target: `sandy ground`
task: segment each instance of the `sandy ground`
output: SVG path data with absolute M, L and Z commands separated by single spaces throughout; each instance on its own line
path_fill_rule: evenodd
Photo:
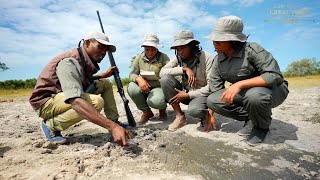
M 154 109 L 155 117 L 145 125 L 129 129 L 133 136 L 129 147 L 123 148 L 113 143 L 112 137 L 107 130 L 84 120 L 64 132 L 70 143 L 66 145 L 59 145 L 50 143 L 45 140 L 40 127 L 41 119 L 36 116 L 29 104 L 26 97 L 21 97 L 0 103 L 0 179 L 320 179 L 320 124 L 313 123 L 309 120 L 315 117 L 319 118 L 320 108 L 320 86 L 303 89 L 291 89 L 287 100 L 281 105 L 273 110 L 273 121 L 264 144 L 256 147 L 250 147 L 245 142 L 245 138 L 239 136 L 235 133 L 242 127 L 243 123 L 217 115 L 216 118 L 218 129 L 203 133 L 198 120 L 188 116 L 189 124 L 174 133 L 165 130 L 174 118 L 174 114 L 171 108 L 168 108 L 169 117 L 168 121 L 158 121 L 158 112 Z M 123 112 L 123 105 L 117 93 L 116 98 L 120 115 L 120 120 L 125 122 L 126 118 Z M 140 118 L 141 113 L 130 100 L 130 106 L 135 118 Z M 183 106 L 184 111 L 187 106 Z

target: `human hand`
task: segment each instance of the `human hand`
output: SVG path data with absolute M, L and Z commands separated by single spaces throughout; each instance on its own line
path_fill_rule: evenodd
M 189 99 L 190 98 L 189 94 L 185 92 L 175 88 L 175 90 L 177 93 L 176 95 L 169 100 L 170 105 L 175 104 L 177 104 L 186 99 Z
M 138 77 L 137 76 L 136 81 L 138 84 L 142 92 L 147 93 L 151 92 L 150 91 L 151 86 L 150 86 L 149 82 L 142 77 Z
M 188 82 L 187 82 L 190 87 L 193 87 L 195 85 L 196 79 L 195 75 L 191 69 L 186 67 L 184 68 L 183 69 L 187 75 L 188 77 Z
M 102 77 L 105 78 L 112 76 L 115 69 L 118 69 L 117 66 L 114 66 L 110 67 L 107 71 L 103 73 Z
M 227 104 L 233 104 L 234 97 L 238 94 L 241 90 L 239 83 L 234 83 L 236 84 L 233 84 L 228 88 L 224 91 L 220 98 L 220 101 L 223 102 L 223 101 Z
M 214 129 L 217 129 L 216 122 L 215 124 L 215 119 L 213 114 L 213 110 L 211 109 L 209 109 L 208 112 L 208 118 L 207 123 L 204 128 L 205 133 L 206 132 L 209 132 L 212 126 L 213 126 Z
M 127 146 L 127 139 L 131 139 L 131 137 L 127 130 L 122 127 L 118 125 L 115 126 L 117 127 L 114 127 L 111 131 L 114 141 L 122 146 Z

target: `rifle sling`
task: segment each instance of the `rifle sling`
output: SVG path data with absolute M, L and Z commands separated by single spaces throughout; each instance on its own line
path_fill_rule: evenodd
M 83 54 L 81 47 L 78 47 L 77 50 L 78 50 L 81 62 L 82 63 L 84 67 L 84 72 L 86 68 L 86 65 Z M 93 83 L 95 79 L 91 74 L 89 77 L 90 84 L 91 83 Z M 98 77 L 97 79 L 99 79 Z

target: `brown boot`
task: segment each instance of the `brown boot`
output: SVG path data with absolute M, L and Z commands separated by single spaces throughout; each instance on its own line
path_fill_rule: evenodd
M 145 124 L 148 120 L 154 116 L 153 112 L 149 109 L 150 110 L 148 110 L 144 112 L 143 113 L 139 121 L 136 122 L 140 125 Z
M 159 117 L 161 121 L 163 121 L 167 120 L 167 116 L 166 109 L 162 109 L 164 110 L 159 110 Z
M 181 115 L 177 115 L 174 121 L 172 121 L 174 122 L 170 124 L 168 128 L 169 131 L 175 131 L 188 123 L 187 122 L 185 115 L 179 116 Z

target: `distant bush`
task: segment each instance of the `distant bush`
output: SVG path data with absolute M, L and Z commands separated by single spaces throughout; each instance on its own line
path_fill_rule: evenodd
M 4 71 L 8 69 L 9 69 L 6 65 L 5 63 L 0 62 L 0 71 Z
M 300 76 L 319 75 L 320 73 L 320 61 L 317 61 L 316 58 L 311 58 L 313 59 L 304 59 L 297 61 L 295 61 L 290 64 L 289 65 L 287 69 L 283 74 L 284 76 L 289 77 Z
M 0 89 L 27 89 L 34 88 L 34 87 L 36 84 L 36 79 L 28 79 L 26 80 L 12 80 L 0 81 Z M 129 78 L 122 78 L 122 82 L 123 86 L 125 86 L 129 84 L 131 82 Z M 115 86 L 116 84 L 113 78 L 112 81 L 112 82 Z
M 32 88 L 34 87 L 36 83 L 36 79 L 28 79 L 26 80 L 12 80 L 0 81 L 0 89 L 27 89 Z

